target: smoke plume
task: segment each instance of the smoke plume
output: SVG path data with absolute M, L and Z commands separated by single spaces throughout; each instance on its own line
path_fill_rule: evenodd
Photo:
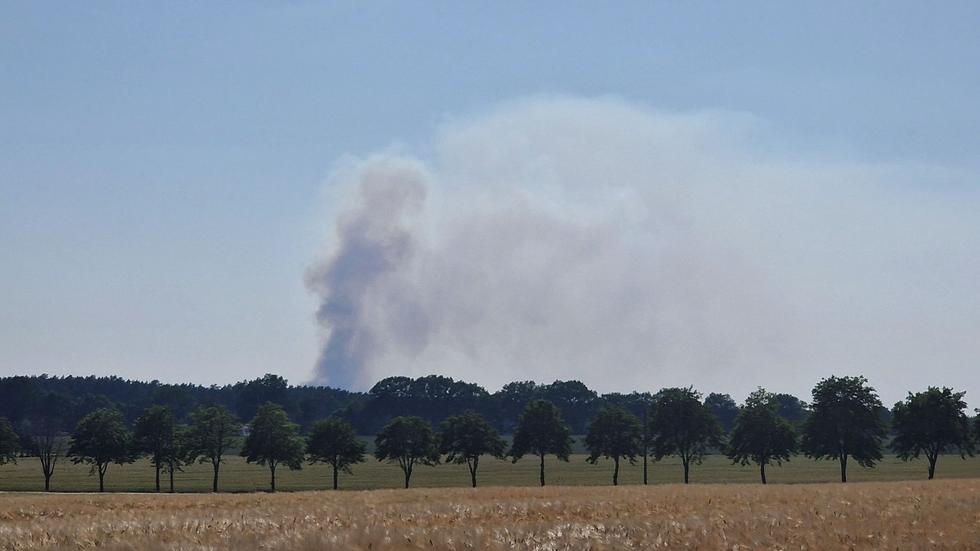
M 322 300 L 317 316 L 325 331 L 325 345 L 315 373 L 316 382 L 361 389 L 383 376 L 439 373 L 496 387 L 511 380 L 579 379 L 604 392 L 688 384 L 742 396 L 758 385 L 805 395 L 818 378 L 835 373 L 866 373 L 887 398 L 900 398 L 905 390 L 941 383 L 980 392 L 975 363 L 980 354 L 980 199 L 970 170 L 903 163 L 870 163 L 793 150 L 750 115 L 720 112 L 669 114 L 613 99 L 538 98 L 508 104 L 484 115 L 442 125 L 426 156 L 383 154 L 341 162 L 328 186 L 347 205 L 335 215 L 336 233 L 324 260 L 311 269 L 307 284 Z
M 372 307 L 379 291 L 385 289 L 401 267 L 412 260 L 416 244 L 414 236 L 406 226 L 406 219 L 418 210 L 425 197 L 425 172 L 414 163 L 395 159 L 372 159 L 359 171 L 358 204 L 350 211 L 342 215 L 337 223 L 338 249 L 329 262 L 312 269 L 308 275 L 308 286 L 324 298 L 317 312 L 317 320 L 331 331 L 319 362 L 318 379 L 345 387 L 362 384 L 363 370 L 373 358 L 381 355 L 387 343 L 375 331 Z

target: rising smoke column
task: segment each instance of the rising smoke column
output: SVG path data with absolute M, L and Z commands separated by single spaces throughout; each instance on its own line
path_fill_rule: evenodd
M 426 173 L 418 164 L 409 160 L 386 158 L 382 160 L 369 160 L 354 170 L 353 182 L 358 198 L 357 205 L 340 216 L 336 225 L 337 243 L 335 252 L 324 263 L 314 266 L 307 275 L 307 286 L 322 299 L 315 318 L 328 330 L 328 336 L 316 368 L 314 382 L 345 388 L 359 387 L 363 383 L 365 368 L 372 356 L 381 353 L 385 345 L 376 335 L 369 307 L 372 289 L 410 260 L 415 250 L 416 241 L 409 227 L 411 216 L 421 208 L 426 194 Z
M 383 153 L 339 166 L 328 188 L 349 204 L 329 216 L 334 238 L 326 258 L 309 272 L 309 287 L 321 298 L 318 316 L 326 338 L 313 380 L 361 390 L 385 376 L 442 374 L 496 388 L 513 380 L 579 379 L 599 391 L 649 390 L 692 384 L 704 391 L 725 391 L 740 399 L 759 385 L 805 397 L 816 381 L 830 374 L 865 374 L 886 399 L 900 399 L 907 390 L 945 384 L 980 394 L 975 364 L 980 354 L 980 215 L 977 171 L 969 167 L 935 167 L 906 162 L 861 162 L 794 147 L 749 115 L 723 112 L 665 113 L 615 99 L 536 98 L 507 104 L 479 116 L 449 121 L 438 130 L 423 160 Z

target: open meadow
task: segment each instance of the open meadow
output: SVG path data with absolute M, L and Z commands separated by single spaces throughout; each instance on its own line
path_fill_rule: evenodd
M 252 549 L 342 549 L 346 550 L 423 549 L 452 550 L 481 549 L 545 550 L 586 549 L 803 549 L 807 550 L 900 549 L 980 549 L 980 479 L 804 485 L 671 485 L 645 486 L 378 490 L 357 492 L 313 492 L 198 495 L 94 494 L 0 494 L 0 549 L 19 551 L 55 549 L 159 550 Z
M 602 461 L 597 465 L 587 464 L 585 455 L 576 454 L 566 463 L 549 456 L 546 468 L 547 484 L 552 485 L 607 485 L 611 483 L 612 465 L 611 461 Z M 767 468 L 769 483 L 811 483 L 840 481 L 837 461 L 816 461 L 799 455 L 781 466 Z M 485 458 L 480 466 L 479 481 L 481 486 L 538 486 L 536 458 L 526 457 L 516 463 Z M 369 458 L 365 463 L 354 466 L 352 475 L 340 474 L 341 489 L 359 490 L 366 489 L 401 488 L 404 482 L 399 467 Z M 269 481 L 268 469 L 233 455 L 227 457 L 220 474 L 220 486 L 223 491 L 235 492 L 267 490 Z M 927 467 L 926 460 L 905 462 L 888 455 L 875 469 L 864 469 L 853 463 L 848 468 L 849 481 L 889 481 L 926 479 Z M 706 456 L 703 464 L 692 466 L 691 483 L 757 483 L 759 479 L 757 467 L 734 465 L 722 456 Z M 110 466 L 106 478 L 106 492 L 144 492 L 153 490 L 153 470 L 147 460 L 142 459 L 136 463 Z M 20 458 L 17 463 L 0 466 L 0 491 L 35 491 L 43 489 L 43 478 L 37 458 Z M 290 471 L 282 466 L 277 475 L 277 488 L 282 491 L 315 490 L 329 488 L 331 473 L 327 466 L 304 464 L 302 471 Z M 412 480 L 412 487 L 461 487 L 470 484 L 466 465 L 442 464 L 435 467 L 416 467 Z M 52 490 L 60 492 L 97 491 L 98 477 L 90 474 L 88 465 L 76 465 L 62 458 L 52 479 Z M 177 492 L 210 492 L 211 468 L 209 464 L 192 464 L 174 477 Z M 936 478 L 957 478 L 980 477 L 980 457 L 961 458 L 951 455 L 940 458 Z M 649 480 L 652 485 L 682 482 L 682 468 L 678 459 L 671 457 L 649 464 Z M 623 485 L 641 484 L 643 467 L 624 462 L 620 480 Z
M 549 456 L 546 461 L 546 476 L 548 485 L 607 485 L 611 483 L 612 463 L 604 460 L 597 465 L 587 464 L 585 455 L 573 455 L 567 463 Z M 800 483 L 839 482 L 839 473 L 837 461 L 818 461 L 800 456 L 781 466 L 771 466 L 767 471 L 769 483 Z M 481 486 L 538 486 L 538 466 L 535 458 L 527 457 L 515 463 L 485 458 L 480 467 L 479 482 Z M 399 488 L 403 486 L 403 476 L 398 466 L 369 459 L 353 468 L 353 475 L 341 474 L 340 488 L 353 490 Z M 259 491 L 268 489 L 269 473 L 267 468 L 246 462 L 238 456 L 228 456 L 220 471 L 220 489 L 230 492 Z M 848 466 L 849 481 L 892 481 L 925 479 L 927 466 L 925 460 L 905 462 L 887 455 L 874 469 L 865 469 L 855 464 Z M 692 467 L 692 483 L 757 483 L 759 478 L 757 467 L 734 465 L 723 456 L 713 455 L 705 458 L 703 464 Z M 133 464 L 111 465 L 106 478 L 106 492 L 141 492 L 153 490 L 153 469 L 146 459 L 142 459 Z M 22 458 L 15 464 L 0 466 L 0 491 L 36 491 L 44 487 L 41 470 L 36 458 Z M 296 471 L 280 468 L 277 475 L 277 486 L 280 491 L 320 490 L 329 487 L 331 472 L 327 466 L 304 464 L 303 469 Z M 434 467 L 417 467 L 412 479 L 412 487 L 461 487 L 470 484 L 465 465 L 441 464 Z M 98 477 L 90 474 L 88 465 L 77 465 L 62 459 L 52 479 L 52 490 L 61 492 L 94 491 L 98 489 Z M 211 474 L 210 464 L 191 464 L 174 477 L 177 492 L 210 492 Z M 936 478 L 957 478 L 980 477 L 980 457 L 946 456 L 940 459 Z M 649 480 L 652 485 L 682 482 L 682 467 L 678 459 L 671 457 L 649 465 Z M 641 484 L 642 480 L 642 465 L 623 462 L 620 480 L 623 485 Z M 161 483 L 166 490 L 166 478 Z

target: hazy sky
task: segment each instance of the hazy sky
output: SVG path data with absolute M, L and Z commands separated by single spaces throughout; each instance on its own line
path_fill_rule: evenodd
M 822 1 L 812 3 L 626 2 L 602 11 L 563 3 L 181 3 L 3 3 L 0 12 L 0 373 L 100 374 L 212 384 L 277 372 L 296 383 L 314 379 L 360 387 L 381 375 L 437 372 L 495 387 L 509 379 L 579 378 L 604 392 L 689 384 L 742 397 L 758 384 L 805 396 L 819 376 L 865 372 L 889 403 L 931 382 L 966 389 L 971 405 L 980 403 L 980 37 L 980 4 Z M 331 350 L 326 337 L 339 326 L 347 333 Z

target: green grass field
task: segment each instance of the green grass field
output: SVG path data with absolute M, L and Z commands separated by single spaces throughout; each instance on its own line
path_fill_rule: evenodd
M 548 485 L 607 485 L 611 483 L 612 463 L 608 460 L 595 465 L 587 463 L 584 455 L 574 455 L 568 463 L 549 458 L 545 469 Z M 479 479 L 480 486 L 537 486 L 537 464 L 535 458 L 526 458 L 515 464 L 487 458 L 481 464 Z M 770 483 L 838 482 L 838 464 L 832 461 L 817 461 L 798 457 L 780 467 L 771 467 L 766 471 Z M 865 469 L 853 464 L 848 469 L 848 481 L 885 481 L 926 479 L 927 465 L 924 460 L 904 462 L 887 455 L 875 469 Z M 692 467 L 691 483 L 753 483 L 759 481 L 757 467 L 733 465 L 722 456 L 708 456 L 703 463 Z M 343 489 L 398 488 L 402 486 L 402 475 L 398 467 L 369 458 L 367 462 L 355 467 L 353 475 L 341 475 L 340 484 Z M 228 456 L 221 472 L 220 485 L 223 491 L 253 491 L 268 489 L 269 475 L 267 468 L 247 463 L 240 457 Z M 110 466 L 106 479 L 106 491 L 153 491 L 153 471 L 148 461 L 142 460 L 134 464 Z M 0 491 L 37 491 L 43 489 L 43 479 L 38 461 L 33 458 L 21 458 L 17 464 L 0 465 Z M 305 465 L 301 471 L 279 470 L 277 486 L 281 491 L 329 488 L 331 472 L 323 465 Z M 412 479 L 412 487 L 442 487 L 465 486 L 469 481 L 465 465 L 417 467 Z M 98 491 L 97 476 L 89 474 L 89 467 L 60 460 L 52 480 L 52 491 Z M 959 478 L 980 477 L 980 457 L 961 459 L 957 456 L 941 457 L 937 469 L 937 478 Z M 211 472 L 209 464 L 194 464 L 176 475 L 176 487 L 178 492 L 202 492 L 210 490 Z M 682 482 L 682 469 L 678 459 L 668 458 L 650 465 L 650 482 L 655 484 Z M 638 484 L 642 482 L 642 466 L 626 463 L 620 477 L 621 484 Z

